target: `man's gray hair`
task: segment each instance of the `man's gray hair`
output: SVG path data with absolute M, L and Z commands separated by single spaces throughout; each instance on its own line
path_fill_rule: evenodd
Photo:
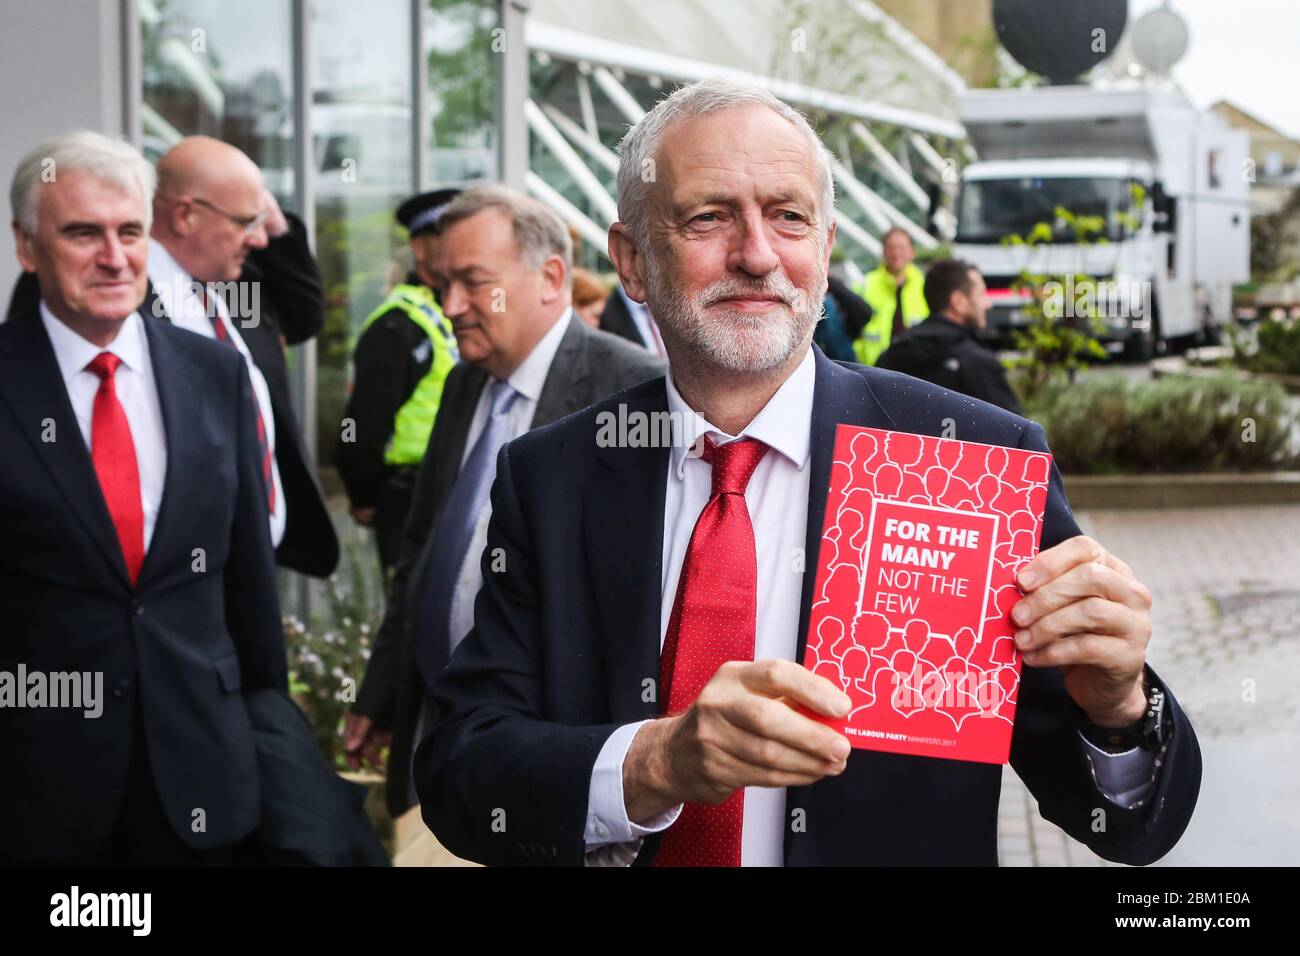
M 489 209 L 499 210 L 510 218 L 516 243 L 525 264 L 531 269 L 539 269 L 548 257 L 558 255 L 565 262 L 567 282 L 571 281 L 573 257 L 572 238 L 560 217 L 540 201 L 510 188 L 498 185 L 478 185 L 464 191 L 443 208 L 437 220 L 437 233 L 445 233 L 451 226 Z
M 37 212 L 40 186 L 69 171 L 85 172 L 98 180 L 115 184 L 125 190 L 138 189 L 143 197 L 145 229 L 150 227 L 156 178 L 154 169 L 134 147 L 127 143 L 92 131 L 80 130 L 54 136 L 37 145 L 19 161 L 10 188 L 11 216 L 29 236 L 38 230 Z
M 651 189 L 656 178 L 653 174 L 656 153 L 665 130 L 675 121 L 743 105 L 756 104 L 767 107 L 791 123 L 809 142 L 816 161 L 819 198 L 818 214 L 824 237 L 828 233 L 834 214 L 834 188 L 829 155 L 817 134 L 800 111 L 781 101 L 765 88 L 721 78 L 711 78 L 681 87 L 655 105 L 624 137 L 618 147 L 619 162 L 617 180 L 619 217 L 632 233 L 638 245 L 644 245 L 647 224 L 645 218 Z

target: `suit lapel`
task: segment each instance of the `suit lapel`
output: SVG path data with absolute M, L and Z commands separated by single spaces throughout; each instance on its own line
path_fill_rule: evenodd
M 140 308 L 141 314 L 147 319 L 151 317 L 170 322 L 170 318 L 151 280 L 148 280 L 145 298 Z
M 137 585 L 143 588 L 163 559 L 158 556 L 170 553 L 171 542 L 184 511 L 185 490 L 202 481 L 202 476 L 193 474 L 189 466 L 203 458 L 196 448 L 201 435 L 202 410 L 199 403 L 205 399 L 203 373 L 186 353 L 160 332 L 158 327 L 146 319 L 144 325 L 162 417 L 167 461 L 162 499 L 154 530 Z
M 7 349 L 0 349 L 0 393 L 6 398 L 20 423 L 20 427 L 46 468 L 54 485 L 58 487 L 121 583 L 129 587 L 129 580 L 113 523 L 103 496 L 90 454 L 71 406 L 55 354 L 38 312 L 32 308 L 11 321 L 13 328 Z M 53 440 L 44 440 L 49 422 L 53 423 Z
M 588 401 L 581 397 L 587 394 L 587 380 L 590 374 L 585 345 L 590 333 L 588 327 L 577 316 L 572 316 L 549 368 L 530 427 L 537 428 L 551 423 L 587 405 Z
M 876 399 L 867 380 L 861 373 L 844 368 L 827 358 L 818 347 L 813 346 L 816 366 L 816 374 L 810 436 L 810 479 L 805 551 L 805 572 L 803 577 L 796 661 L 801 662 L 804 656 L 812 596 L 817 572 L 829 481 L 837 428 L 840 424 L 888 429 L 898 428 Z
M 592 586 L 603 634 L 611 720 L 621 723 L 653 717 L 658 713 L 657 688 L 659 674 L 661 577 L 664 507 L 669 449 L 665 447 L 597 447 L 598 472 L 584 511 L 585 541 Z M 659 379 L 628 393 L 627 414 L 667 412 L 665 381 Z M 648 695 L 646 681 L 653 680 L 656 694 Z

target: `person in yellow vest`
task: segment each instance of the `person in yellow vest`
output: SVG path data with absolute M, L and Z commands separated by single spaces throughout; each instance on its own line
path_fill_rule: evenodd
M 396 286 L 363 323 L 354 350 L 354 377 L 335 452 L 335 462 L 350 500 L 352 517 L 358 524 L 375 529 L 380 560 L 386 574 L 395 566 L 417 472 L 437 416 L 445 378 L 459 358 L 451 324 L 444 316 L 432 287 L 430 264 L 438 240 L 436 226 L 439 213 L 461 190 L 445 189 L 413 196 L 397 208 L 396 220 L 408 229 L 414 267 L 404 282 Z
M 871 317 L 854 343 L 854 351 L 859 361 L 866 365 L 874 365 L 890 344 L 894 336 L 924 320 L 929 314 L 924 295 L 924 274 L 913 262 L 915 251 L 911 238 L 903 229 L 896 227 L 886 232 L 882 240 L 883 249 L 881 262 L 854 289 L 867 303 L 872 311 Z

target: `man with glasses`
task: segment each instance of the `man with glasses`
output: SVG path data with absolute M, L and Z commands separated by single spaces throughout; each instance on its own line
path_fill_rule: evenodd
M 323 325 L 323 299 L 318 272 L 300 219 L 287 217 L 264 186 L 259 168 L 239 149 L 212 138 L 197 136 L 183 139 L 160 159 L 148 264 L 150 288 L 144 311 L 237 349 L 247 363 L 261 418 L 260 429 L 272 537 L 280 564 L 312 575 L 327 576 L 338 563 L 338 543 L 291 405 L 283 346 L 313 337 Z

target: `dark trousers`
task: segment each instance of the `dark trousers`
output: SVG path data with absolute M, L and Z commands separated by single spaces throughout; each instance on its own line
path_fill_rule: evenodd
M 130 765 L 121 805 L 109 839 L 99 850 L 89 856 L 65 860 L 37 860 L 34 865 L 85 866 L 230 866 L 236 862 L 235 846 L 197 850 L 184 843 L 172 829 L 158 795 L 145 742 L 138 702 L 134 720 Z M 33 865 L 33 861 L 13 859 L 0 855 L 0 865 L 9 866 Z
M 374 527 L 380 560 L 386 580 L 396 566 L 400 556 L 403 533 L 413 497 L 416 473 L 416 468 L 404 468 L 398 470 L 383 486 L 376 508 Z

